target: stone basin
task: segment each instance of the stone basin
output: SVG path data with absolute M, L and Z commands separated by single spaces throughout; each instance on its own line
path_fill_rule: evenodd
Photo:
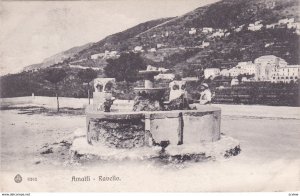
M 95 110 L 90 106 L 86 108 L 87 124 L 87 139 L 89 144 L 100 144 L 112 148 L 119 148 L 123 149 L 130 148 L 136 148 L 150 146 L 168 141 L 169 146 L 186 145 L 202 145 L 207 142 L 214 142 L 220 139 L 221 108 L 209 106 L 200 106 L 195 110 L 154 111 L 120 111 L 104 112 Z

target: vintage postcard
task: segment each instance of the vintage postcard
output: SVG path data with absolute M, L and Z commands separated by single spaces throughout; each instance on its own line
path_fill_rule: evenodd
M 115 0 L 71 1 L 8 0 L 0 2 L 0 163 L 0 192 L 5 193 L 64 192 L 285 192 L 290 196 L 299 195 L 300 187 L 300 49 L 300 12 L 298 0 Z

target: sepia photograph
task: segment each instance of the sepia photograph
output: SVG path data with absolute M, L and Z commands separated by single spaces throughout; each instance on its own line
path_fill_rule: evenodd
M 300 0 L 69 0 L 2 0 L 0 5 L 0 191 L 2 196 L 30 195 L 38 192 L 67 193 L 99 192 L 188 193 L 228 193 L 232 192 L 253 193 L 282 193 L 287 196 L 299 196 L 300 191 Z

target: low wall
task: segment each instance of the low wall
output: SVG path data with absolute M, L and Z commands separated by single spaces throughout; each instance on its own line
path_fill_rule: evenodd
M 57 106 L 56 97 L 35 96 L 28 96 L 26 97 L 2 98 L 0 100 L 0 106 L 3 107 L 11 106 L 16 105 L 31 104 L 48 108 L 56 108 Z M 85 108 L 88 103 L 88 99 L 86 98 L 75 98 L 63 97 L 59 97 L 59 104 L 61 108 L 65 107 L 74 108 Z M 116 107 L 121 109 L 122 110 L 130 110 L 133 106 L 133 101 L 123 100 L 116 100 L 113 105 L 112 108 Z M 93 103 L 93 99 L 91 99 L 91 104 Z

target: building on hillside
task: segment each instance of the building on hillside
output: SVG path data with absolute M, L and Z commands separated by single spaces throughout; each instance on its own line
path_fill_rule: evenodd
M 116 58 L 118 58 L 120 56 L 117 51 L 110 51 L 106 50 L 104 53 L 103 59 Z
M 190 35 L 192 35 L 196 34 L 197 30 L 195 28 L 191 28 L 191 30 L 189 32 Z
M 170 70 L 162 67 L 158 67 L 158 71 L 162 72 L 160 73 L 165 73 L 169 71 Z
M 170 70 L 162 67 L 156 67 L 151 65 L 147 65 L 147 70 L 150 71 L 159 71 L 161 73 L 165 73 L 169 71 Z
M 239 68 L 235 67 L 234 67 L 230 69 L 229 70 L 229 76 L 232 77 L 236 77 L 242 74 L 245 74 L 246 72 L 246 70 L 244 69 Z
M 280 24 L 284 24 L 293 23 L 295 22 L 295 19 L 293 18 L 284 18 L 286 19 L 281 19 L 277 22 Z
M 249 75 L 256 74 L 256 65 L 250 61 L 246 62 L 239 62 L 237 66 L 236 67 L 240 69 L 244 70 L 245 74 Z
M 286 83 L 290 83 L 291 81 L 296 82 L 300 77 L 300 65 L 286 65 L 288 66 L 283 66 L 278 68 L 272 73 L 271 82 L 275 83 L 279 83 L 281 82 Z
M 204 40 L 200 46 L 200 48 L 204 48 L 209 46 L 210 44 L 210 42 L 206 42 Z
M 251 80 L 247 79 L 247 77 L 242 77 L 241 82 L 247 82 Z
M 243 28 L 245 25 L 241 25 L 233 30 L 236 32 L 240 32 Z
M 152 48 L 147 51 L 151 52 L 156 52 L 157 51 L 156 48 Z
M 158 49 L 163 47 L 164 46 L 166 45 L 159 43 L 158 43 L 156 47 L 158 48 Z
M 267 56 L 262 56 L 254 60 L 254 63 L 256 66 L 255 80 L 258 81 L 271 81 L 271 76 L 272 74 L 277 68 L 287 66 L 287 62 L 283 59 L 273 55 L 265 55 Z
M 208 27 L 203 27 L 202 32 L 205 33 L 212 33 L 213 29 L 214 28 Z
M 103 58 L 105 55 L 105 53 L 97 53 L 99 54 L 95 54 L 91 55 L 91 59 L 95 60 L 99 58 Z
M 269 42 L 271 43 L 266 43 L 264 47 L 266 48 L 271 46 L 274 45 L 274 42 Z
M 220 72 L 221 77 L 222 76 L 229 77 L 230 75 L 229 70 L 227 69 L 222 69 Z
M 231 81 L 231 86 L 238 85 L 239 85 L 239 80 L 235 78 L 234 77 Z
M 221 31 L 216 31 L 218 32 L 215 32 L 209 37 L 213 37 L 211 38 L 216 37 L 222 37 L 226 34 L 225 33 Z
M 143 47 L 141 46 L 135 46 L 134 48 L 134 52 L 142 52 L 143 51 Z
M 268 29 L 274 29 L 277 25 L 278 27 L 278 23 L 274 23 L 270 24 L 267 24 L 266 27 Z
M 207 79 L 211 77 L 212 77 L 212 79 L 219 75 L 220 75 L 220 69 L 218 68 L 206 68 L 204 71 L 204 75 L 205 79 Z
M 300 22 L 294 22 L 292 23 L 288 23 L 287 26 L 288 29 L 300 29 Z
M 249 24 L 248 29 L 248 30 L 252 31 L 256 31 L 261 30 L 261 29 L 263 26 L 263 25 L 259 23 L 257 24 Z

